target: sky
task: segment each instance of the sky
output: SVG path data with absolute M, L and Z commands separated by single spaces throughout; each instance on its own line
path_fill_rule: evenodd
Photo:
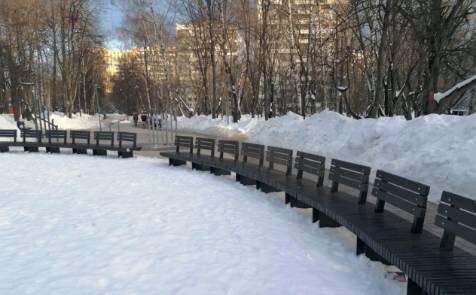
M 116 29 L 120 26 L 123 16 L 121 11 L 117 5 L 112 3 L 111 0 L 104 0 L 104 6 L 101 12 L 101 26 L 104 31 L 106 38 L 105 46 L 109 48 L 119 48 L 123 47 L 123 45 L 117 36 Z M 119 1 L 125 1 L 123 0 L 116 0 L 115 3 Z

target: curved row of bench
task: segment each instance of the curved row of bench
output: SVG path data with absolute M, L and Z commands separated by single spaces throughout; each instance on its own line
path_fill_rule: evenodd
M 375 204 L 367 202 L 371 168 L 353 163 L 332 159 L 329 175 L 330 186 L 324 185 L 326 159 L 321 156 L 298 151 L 294 159 L 292 150 L 268 146 L 265 152 L 265 146 L 251 143 L 240 143 L 236 141 L 220 140 L 217 144 L 219 155 L 215 156 L 216 144 L 215 139 L 203 138 L 196 138 L 195 143 L 192 137 L 176 136 L 176 152 L 165 152 L 160 155 L 169 158 L 169 165 L 179 166 L 191 162 L 193 169 L 208 171 L 217 175 L 229 175 L 236 172 L 236 180 L 245 185 L 254 185 L 263 192 L 285 192 L 286 202 L 296 207 L 313 209 L 313 222 L 319 221 L 319 227 L 333 227 L 344 226 L 357 236 L 356 255 L 365 254 L 371 259 L 394 265 L 401 269 L 408 277 L 407 294 L 476 294 L 476 257 L 454 245 L 456 236 L 476 244 L 476 201 L 448 192 L 443 193 L 436 218 L 435 223 L 444 229 L 443 237 L 438 237 L 424 229 L 424 224 L 429 186 L 381 170 L 377 170 L 371 195 L 377 199 Z M 404 218 L 385 209 L 387 203 L 405 212 L 408 218 Z
M 11 147 L 23 147 L 24 151 L 33 152 L 38 152 L 40 148 L 45 148 L 48 153 L 60 153 L 60 148 L 67 148 L 72 149 L 73 153 L 78 154 L 87 154 L 88 149 L 92 151 L 94 155 L 107 155 L 107 151 L 116 151 L 119 157 L 127 158 L 133 156 L 133 151 L 142 149 L 137 146 L 137 137 L 136 133 L 126 132 L 117 132 L 117 146 L 115 142 L 116 137 L 114 132 L 108 131 L 82 131 L 70 130 L 69 135 L 70 142 L 68 139 L 68 132 L 65 130 L 48 130 L 44 133 L 40 130 L 36 130 L 22 129 L 20 133 L 21 141 L 18 140 L 18 130 L 0 129 L 0 139 L 7 139 L 7 141 L 0 141 L 0 152 L 8 152 Z M 94 142 L 91 141 L 91 135 L 93 135 Z

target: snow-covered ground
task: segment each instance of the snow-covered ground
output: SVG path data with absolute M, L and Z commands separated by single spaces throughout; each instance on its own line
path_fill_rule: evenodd
M 103 127 L 109 127 L 109 124 L 117 124 L 117 122 L 124 123 L 131 123 L 127 115 L 114 113 L 112 114 L 106 114 L 106 119 L 103 118 L 103 115 L 76 114 L 72 114 L 72 119 L 63 113 L 59 112 L 50 112 L 50 118 L 54 124 L 58 125 L 60 129 L 68 130 L 72 129 L 75 130 L 88 129 L 92 129 L 99 128 L 99 115 L 101 118 L 101 123 Z M 16 128 L 16 124 L 13 119 L 13 115 L 0 114 L 0 129 L 9 129 Z M 33 122 L 26 122 L 27 126 L 34 128 Z
M 476 115 L 462 117 L 443 115 L 430 115 L 407 121 L 401 117 L 355 120 L 329 111 L 325 111 L 305 119 L 292 113 L 266 121 L 245 116 L 238 124 L 227 124 L 227 119 L 212 119 L 205 116 L 197 116 L 189 119 L 179 118 L 179 129 L 264 144 L 278 146 L 319 154 L 328 157 L 328 166 L 332 157 L 372 166 L 375 170 L 379 168 L 431 185 L 430 200 L 439 201 L 442 190 L 447 190 L 476 199 L 476 128 Z
M 403 294 L 405 285 L 385 276 L 382 265 L 354 255 L 354 239 L 343 229 L 319 229 L 316 224 L 311 224 L 308 212 L 287 208 L 280 199 L 238 184 L 229 177 L 219 177 L 182 168 L 170 168 L 165 161 L 142 158 L 123 160 L 85 156 L 7 153 L 0 155 L 2 184 L 0 188 L 0 294 L 291 294 Z

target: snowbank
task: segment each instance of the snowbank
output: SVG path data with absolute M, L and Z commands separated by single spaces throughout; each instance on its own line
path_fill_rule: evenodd
M 269 145 L 279 146 L 323 155 L 330 159 L 337 158 L 367 165 L 385 170 L 431 185 L 430 200 L 435 201 L 439 200 L 442 190 L 447 190 L 476 199 L 476 129 L 476 115 L 462 117 L 443 115 L 429 115 L 408 121 L 401 117 L 355 120 L 329 111 L 325 111 L 305 119 L 292 113 L 266 121 L 247 117 L 238 123 L 227 125 L 226 120 L 220 119 L 214 120 L 201 116 L 189 119 L 181 118 L 179 122 L 179 128 L 221 137 L 229 137 Z
M 14 294 L 307 294 L 311 293 L 325 294 L 403 294 L 405 285 L 389 278 L 381 264 L 371 262 L 363 256 L 355 257 L 355 239 L 350 239 L 348 232 L 342 229 L 320 229 L 309 221 L 311 216 L 285 206 L 282 200 L 238 184 L 231 178 L 219 177 L 186 169 L 168 167 L 167 162 L 159 160 L 138 159 L 122 160 L 83 156 L 10 153 L 0 155 L 1 166 L 16 168 L 0 170 L 2 182 L 2 197 L 0 201 L 0 260 L 4 271 L 0 272 L 0 294 Z

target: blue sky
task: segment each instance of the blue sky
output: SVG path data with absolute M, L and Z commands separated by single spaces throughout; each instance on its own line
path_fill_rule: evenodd
M 120 26 L 122 19 L 122 15 L 121 11 L 118 6 L 113 4 L 110 0 L 104 0 L 104 7 L 101 14 L 101 25 L 104 31 L 106 38 L 106 44 L 105 42 L 106 47 L 115 48 L 122 47 L 122 43 L 117 39 L 116 29 Z

